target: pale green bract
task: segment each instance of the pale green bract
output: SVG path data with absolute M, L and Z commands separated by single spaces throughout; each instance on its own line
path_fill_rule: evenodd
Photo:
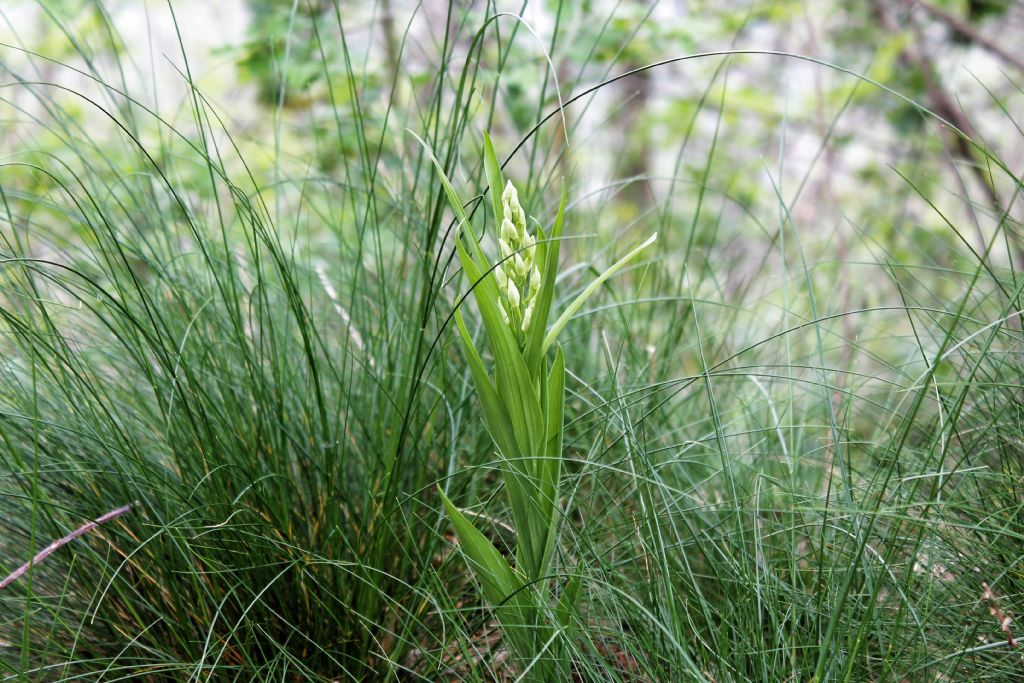
M 459 310 L 454 313 L 457 330 L 481 406 L 483 419 L 498 453 L 516 535 L 515 564 L 511 566 L 504 556 L 440 490 L 443 506 L 455 529 L 468 564 L 479 579 L 485 600 L 493 607 L 523 680 L 550 683 L 568 680 L 571 662 L 567 646 L 577 616 L 578 574 L 571 573 L 556 595 L 555 549 L 558 535 L 564 404 L 564 357 L 559 346 L 549 360 L 548 354 L 558 335 L 598 287 L 657 238 L 653 235 L 598 276 L 549 327 L 566 204 L 565 189 L 549 233 L 538 224 L 536 238 L 527 231 L 527 217 L 513 183 L 504 180 L 489 137 L 484 135 L 484 164 L 498 237 L 499 263 L 493 265 L 480 248 L 476 234 L 460 200 L 437 159 L 417 136 L 430 156 L 459 225 L 455 240 L 456 251 L 472 289 L 494 360 L 493 374 L 488 372 Z

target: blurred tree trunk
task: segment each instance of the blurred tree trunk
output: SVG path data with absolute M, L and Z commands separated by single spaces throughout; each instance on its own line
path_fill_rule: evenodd
M 622 87 L 628 100 L 622 112 L 621 123 L 622 147 L 616 176 L 620 178 L 633 178 L 632 182 L 624 188 L 622 195 L 623 200 L 631 204 L 640 213 L 652 203 L 652 197 L 649 177 L 650 173 L 650 153 L 647 134 L 642 125 L 642 118 L 646 112 L 650 95 L 650 81 L 652 71 L 648 70 L 625 79 Z M 626 70 L 637 68 L 640 64 L 625 64 Z
M 636 210 L 637 214 L 642 213 L 654 202 L 650 182 L 650 153 L 648 136 L 643 124 L 643 118 L 647 110 L 651 93 L 651 81 L 653 70 L 646 70 L 623 80 L 619 86 L 624 102 L 621 114 L 618 118 L 621 141 L 620 153 L 616 157 L 615 177 L 619 179 L 635 179 L 624 188 L 620 196 L 623 201 Z M 645 65 L 633 59 L 625 59 L 622 64 L 622 71 L 629 71 Z M 647 9 L 650 5 L 649 0 L 641 0 L 638 4 Z
M 946 25 L 953 33 L 955 38 L 981 47 L 1024 73 L 1024 62 L 1019 57 L 986 36 L 967 20 L 959 17 L 945 9 L 923 0 L 917 0 L 915 4 Z
M 978 131 L 958 104 L 945 88 L 940 75 L 927 51 L 926 42 L 912 16 L 914 1 L 902 3 L 907 12 L 906 21 L 901 24 L 892 11 L 893 4 L 888 0 L 872 0 L 872 10 L 880 26 L 889 34 L 895 35 L 909 28 L 914 38 L 903 47 L 899 57 L 901 64 L 919 72 L 923 80 L 929 109 L 961 131 L 950 130 L 942 137 L 951 158 L 963 162 L 969 170 L 995 213 L 996 218 L 1002 222 L 1006 212 L 992 177 L 986 172 L 987 160 L 983 152 L 976 148 L 972 141 L 980 142 Z M 1011 255 L 1019 269 L 1024 267 L 1024 243 L 1011 231 L 1007 232 L 1014 248 Z
M 388 74 L 391 78 L 395 78 L 398 70 L 399 62 L 399 52 L 397 36 L 395 26 L 393 9 L 391 0 L 381 0 L 381 8 L 380 17 L 381 29 L 384 35 L 385 46 L 388 68 Z

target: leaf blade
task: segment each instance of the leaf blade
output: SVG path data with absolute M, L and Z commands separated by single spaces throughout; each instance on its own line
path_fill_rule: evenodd
M 552 345 L 561 331 L 568 323 L 571 318 L 594 292 L 609 278 L 621 269 L 633 258 L 656 240 L 658 235 L 654 233 L 645 241 L 603 272 L 566 308 L 547 333 L 542 344 L 542 353 Z

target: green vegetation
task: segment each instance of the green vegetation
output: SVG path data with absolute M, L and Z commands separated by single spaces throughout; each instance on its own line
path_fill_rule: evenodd
M 488 599 L 495 607 L 505 635 L 517 656 L 522 675 L 541 681 L 567 680 L 572 662 L 557 643 L 570 628 L 576 609 L 580 575 L 570 573 L 555 606 L 552 619 L 548 617 L 549 592 L 544 585 L 553 574 L 553 554 L 557 543 L 560 511 L 565 369 L 563 352 L 558 348 L 549 367 L 544 356 L 574 313 L 600 285 L 656 239 L 649 239 L 599 276 L 570 305 L 548 330 L 547 322 L 554 293 L 566 200 L 564 192 L 550 234 L 540 231 L 538 240 L 528 232 L 525 214 L 512 181 L 504 183 L 490 139 L 485 135 L 484 160 L 496 225 L 500 225 L 501 260 L 494 268 L 480 252 L 472 225 L 439 162 L 432 158 L 461 229 L 455 236 L 456 249 L 475 296 L 494 353 L 495 373 L 492 381 L 457 308 L 454 313 L 464 354 L 468 360 L 487 428 L 502 459 L 501 468 L 516 530 L 514 567 L 441 491 L 441 499 Z
M 1024 664 L 1015 618 L 1024 618 L 1024 377 L 1020 206 L 1021 78 L 1012 55 L 956 92 L 929 52 L 935 39 L 967 56 L 999 49 L 982 43 L 1014 9 L 1001 3 L 923 3 L 907 17 L 884 4 L 698 4 L 678 19 L 652 3 L 618 5 L 443 3 L 252 2 L 232 45 L 191 46 L 220 5 L 39 1 L 0 9 L 0 527 L 0 680 L 623 681 L 1017 681 Z M 821 32 L 812 48 L 784 41 L 807 23 Z

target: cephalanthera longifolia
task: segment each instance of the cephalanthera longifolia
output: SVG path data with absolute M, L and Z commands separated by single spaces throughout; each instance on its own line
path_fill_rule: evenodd
M 493 264 L 484 253 L 462 203 L 437 160 L 432 158 L 459 225 L 455 240 L 457 253 L 477 304 L 493 358 L 493 371 L 489 373 L 459 311 L 454 314 L 458 335 L 473 378 L 484 421 L 497 451 L 514 523 L 516 546 L 514 566 L 442 492 L 443 504 L 460 540 L 460 545 L 500 623 L 524 679 L 540 681 L 567 680 L 569 660 L 560 642 L 570 629 L 580 582 L 571 578 L 556 595 L 554 588 L 554 553 L 558 529 L 564 402 L 564 356 L 556 341 L 561 330 L 599 286 L 657 238 L 653 235 L 601 274 L 549 326 L 566 204 L 565 190 L 548 233 L 538 224 L 533 235 L 513 182 L 504 179 L 489 137 L 484 138 L 484 161 L 494 219 L 498 229 L 499 260 Z

